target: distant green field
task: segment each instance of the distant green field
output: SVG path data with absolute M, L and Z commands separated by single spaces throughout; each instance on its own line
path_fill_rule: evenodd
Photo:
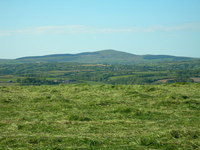
M 115 85 L 120 84 L 124 85 L 125 84 L 129 85 L 136 84 L 161 84 L 165 82 L 169 83 L 176 82 L 200 82 L 199 77 L 200 79 L 200 60 L 189 60 L 187 61 L 170 62 L 160 63 L 138 64 L 124 65 L 126 64 L 88 64 L 63 62 L 57 63 L 30 63 L 8 64 L 0 64 L 0 83 L 6 83 L 11 82 L 16 83 L 22 85 L 50 85 L 67 83 L 84 83 L 95 82 L 98 84 L 111 84 Z
M 7 149 L 12 150 L 18 149 L 23 150 L 54 150 L 77 149 L 126 149 L 145 150 L 149 149 L 178 150 L 187 150 L 200 149 L 200 84 L 179 84 L 148 85 L 89 85 L 85 84 L 50 86 L 0 86 L 0 149 L 5 150 Z

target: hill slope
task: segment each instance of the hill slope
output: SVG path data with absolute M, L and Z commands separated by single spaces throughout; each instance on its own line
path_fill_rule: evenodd
M 137 62 L 142 60 L 142 57 L 137 55 L 132 54 L 118 51 L 114 50 L 102 50 L 104 51 L 91 52 L 87 52 L 75 54 L 59 54 L 42 56 L 28 57 L 18 58 L 17 61 L 26 62 L 70 62 L 87 63 L 112 63 L 110 64 L 117 63 L 130 63 Z
M 87 52 L 75 54 L 58 54 L 41 56 L 25 57 L 15 59 L 15 62 L 24 63 L 46 62 L 68 62 L 87 63 L 98 63 L 117 64 L 124 64 L 143 63 L 157 62 L 170 61 L 188 60 L 192 59 L 191 60 L 194 58 L 184 57 L 180 57 L 165 55 L 136 55 L 129 53 L 113 50 L 103 50 L 101 51 L 91 52 Z

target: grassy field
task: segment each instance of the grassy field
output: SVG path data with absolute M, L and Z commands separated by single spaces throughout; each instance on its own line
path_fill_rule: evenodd
M 200 84 L 177 84 L 149 85 L 89 85 L 85 84 L 50 86 L 0 86 L 0 149 L 41 150 L 87 149 L 125 149 L 140 150 L 153 149 L 174 150 L 181 149 L 185 150 L 200 149 Z

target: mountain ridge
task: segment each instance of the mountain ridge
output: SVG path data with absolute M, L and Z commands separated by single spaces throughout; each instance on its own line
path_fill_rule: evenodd
M 149 55 L 151 54 L 145 55 L 138 55 L 126 52 L 110 49 L 107 50 L 103 50 L 91 52 L 85 52 L 74 54 L 54 54 L 39 56 L 32 56 L 22 57 L 11 60 L 13 63 L 13 61 L 17 63 L 36 63 L 48 62 L 46 63 L 55 62 L 67 62 L 86 63 L 97 63 L 116 64 L 125 64 L 144 63 L 156 62 L 175 61 L 179 61 L 192 60 L 196 58 L 178 56 L 166 55 Z M 0 62 L 3 62 L 2 58 Z

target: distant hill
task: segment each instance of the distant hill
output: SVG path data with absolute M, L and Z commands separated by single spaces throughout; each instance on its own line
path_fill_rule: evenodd
M 97 63 L 116 64 L 125 64 L 144 63 L 156 62 L 173 61 L 178 61 L 191 60 L 195 58 L 183 57 L 181 57 L 165 55 L 137 55 L 125 52 L 114 50 L 100 50 L 102 51 L 91 52 L 87 52 L 75 54 L 58 54 L 41 56 L 21 57 L 11 61 L 17 63 L 31 63 L 50 62 L 68 62 L 87 63 Z M 1 63 L 3 62 L 1 61 L 0 61 Z
M 168 55 L 145 55 L 144 54 L 143 59 L 147 60 L 151 60 L 166 61 L 181 61 L 194 59 L 195 58 L 187 57 L 174 56 Z
M 142 58 L 141 56 L 128 53 L 114 50 L 101 50 L 103 51 L 91 52 L 87 52 L 75 54 L 59 54 L 42 56 L 28 57 L 24 57 L 16 59 L 17 61 L 24 62 L 70 62 L 87 63 L 105 63 L 114 64 L 118 63 L 122 64 L 125 63 L 125 64 L 130 63 L 135 63 L 142 60 Z

